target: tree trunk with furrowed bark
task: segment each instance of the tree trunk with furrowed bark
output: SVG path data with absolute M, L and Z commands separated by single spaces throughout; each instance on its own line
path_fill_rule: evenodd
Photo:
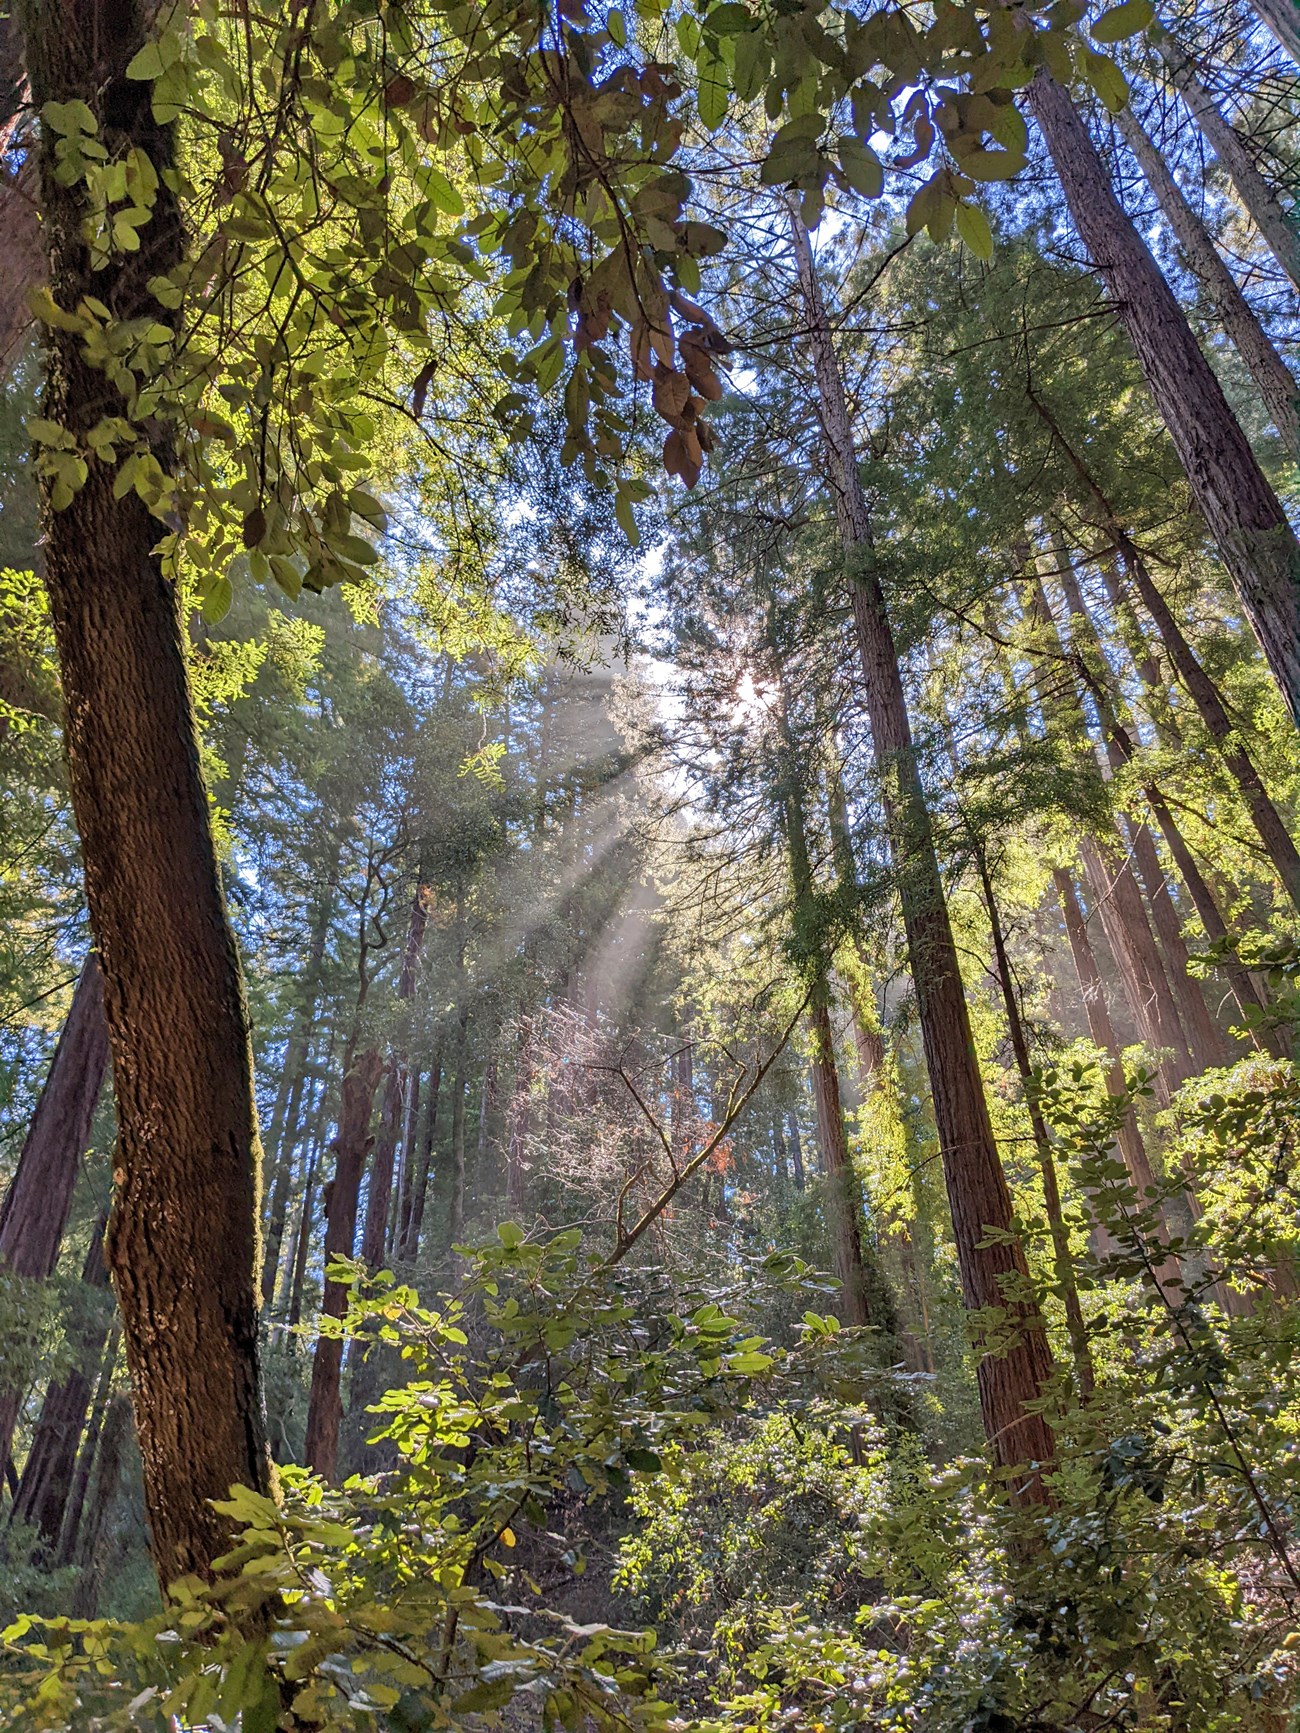
M 120 1129 L 116 1193 L 106 1252 L 124 1323 L 155 1566 L 164 1585 L 189 1572 L 208 1573 L 229 1542 L 229 1526 L 211 1505 L 237 1483 L 270 1489 L 257 1351 L 260 1157 L 243 982 L 219 884 L 187 676 L 179 598 L 153 550 L 163 528 L 134 493 L 114 498 L 115 468 L 91 457 L 87 480 L 63 511 L 44 500 L 45 566 L 66 711 L 65 748 L 92 926 L 101 963 Z M 56 304 L 71 310 L 88 294 L 107 303 L 117 319 L 173 320 L 147 286 L 182 260 L 184 241 L 179 210 L 165 179 L 174 154 L 171 129 L 153 118 L 149 85 L 123 76 L 147 34 L 140 5 L 71 0 L 56 11 L 28 0 L 20 11 L 34 104 L 81 99 L 94 111 L 110 154 L 131 146 L 146 153 L 163 179 L 139 249 L 94 272 L 82 232 L 83 194 L 56 179 L 53 138 L 43 137 L 37 152 L 48 283 Z M 77 332 L 47 328 L 45 416 L 80 439 L 106 414 L 126 413 L 104 375 L 88 364 Z M 173 463 L 165 427 L 151 434 L 164 472 Z
M 872 561 L 871 522 L 858 470 L 846 396 L 806 229 L 791 206 L 791 227 L 818 392 L 828 476 L 844 553 L 858 655 L 902 908 L 951 1213 L 964 1301 L 971 1312 L 996 1311 L 1013 1323 L 1005 1351 L 980 1353 L 978 1379 L 984 1428 L 996 1460 L 1012 1477 L 1016 1497 L 1025 1502 L 1047 1502 L 1048 1490 L 1038 1466 L 1052 1461 L 1055 1447 L 1052 1430 L 1038 1409 L 1053 1369 L 1043 1322 L 1029 1295 L 1025 1253 L 1013 1229 L 1010 1195 L 989 1117 L 926 801 L 918 773 L 898 658 L 883 595 Z
M 1190 486 L 1293 717 L 1300 722 L 1300 545 L 1177 301 L 1147 247 L 1118 203 L 1106 168 L 1069 93 L 1040 68 L 1028 89 L 1028 102 L 1047 143 L 1077 230 L 1119 309 L 1160 414 L 1173 440 Z

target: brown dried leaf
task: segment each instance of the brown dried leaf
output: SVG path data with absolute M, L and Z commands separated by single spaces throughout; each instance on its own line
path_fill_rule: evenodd
M 652 399 L 656 412 L 672 426 L 679 427 L 689 418 L 688 411 L 691 399 L 690 384 L 686 376 L 661 363 L 655 365 Z
M 663 461 L 666 472 L 680 476 L 688 489 L 694 487 L 699 480 L 700 464 L 692 458 L 687 448 L 686 440 L 682 433 L 675 430 L 666 437 L 663 449 Z

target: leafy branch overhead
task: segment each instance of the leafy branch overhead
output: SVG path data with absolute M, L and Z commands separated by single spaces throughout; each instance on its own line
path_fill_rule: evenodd
M 829 189 L 875 199 L 886 189 L 883 134 L 894 171 L 931 174 L 909 197 L 908 226 L 942 237 L 955 219 L 968 246 L 986 258 L 992 235 L 973 197 L 981 183 L 1012 178 L 1025 163 L 1026 131 L 1015 98 L 1038 66 L 1091 84 L 1112 108 L 1124 102 L 1123 74 L 1079 32 L 1082 7 L 1014 8 L 940 2 L 922 29 L 901 6 L 869 14 L 823 4 L 722 4 L 681 10 L 648 0 L 628 15 L 567 0 L 556 16 L 522 3 L 342 7 L 234 20 L 210 1 L 166 12 L 160 34 L 133 57 L 127 76 L 151 84 L 156 117 L 179 127 L 186 146 L 174 178 L 193 237 L 185 262 L 152 283 L 162 318 L 121 325 L 101 300 L 60 309 L 44 294 L 34 309 L 48 323 L 77 325 L 89 358 L 112 377 L 129 410 L 84 438 L 41 428 L 42 462 L 68 498 L 88 461 L 110 463 L 174 532 L 166 550 L 193 574 L 210 620 L 222 615 L 241 579 L 274 580 L 287 594 L 364 579 L 385 521 L 373 448 L 409 444 L 446 396 L 473 399 L 507 446 L 536 435 L 539 397 L 560 389 L 565 424 L 562 459 L 612 495 L 628 536 L 648 485 L 636 472 L 618 342 L 626 334 L 634 380 L 651 384 L 650 406 L 668 424 L 663 467 L 692 486 L 713 443 L 702 409 L 720 396 L 725 337 L 697 303 L 702 265 L 728 245 L 725 233 L 692 213 L 693 112 L 709 134 L 767 119 L 760 178 L 799 193 L 806 221 L 816 222 Z M 97 263 L 136 251 L 155 199 L 156 173 L 137 147 L 101 134 L 88 106 L 49 103 L 41 123 L 58 135 L 59 175 L 85 188 L 87 236 Z M 1150 22 L 1149 0 L 1128 0 L 1093 23 L 1093 40 L 1110 43 Z M 162 473 L 145 429 L 161 417 L 185 432 L 174 473 Z

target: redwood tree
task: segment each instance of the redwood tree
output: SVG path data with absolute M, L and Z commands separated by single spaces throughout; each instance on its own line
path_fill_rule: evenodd
M 198 752 L 178 593 L 155 551 L 163 527 L 133 490 L 115 498 L 116 464 L 88 455 L 83 485 L 67 501 L 44 482 L 45 569 L 65 703 L 65 754 L 82 851 L 88 906 L 101 964 L 119 1118 L 114 1205 L 106 1249 L 123 1319 L 155 1566 L 164 1585 L 189 1572 L 208 1573 L 229 1542 L 228 1525 L 211 1506 L 237 1482 L 268 1490 L 270 1467 L 262 1413 L 257 1340 L 257 1236 L 260 1160 L 243 983 L 221 891 Z M 57 306 L 72 311 L 89 295 L 108 306 L 115 321 L 174 322 L 148 285 L 180 264 L 185 246 L 180 211 L 166 180 L 175 155 L 172 128 L 154 119 L 149 86 L 124 75 L 148 35 L 141 4 L 70 0 L 56 8 L 25 0 L 21 14 L 33 102 L 86 102 L 111 158 L 137 149 L 151 161 L 161 181 L 137 251 L 114 253 L 96 270 L 84 232 L 86 191 L 59 178 L 53 131 L 43 128 L 37 147 L 42 230 L 50 291 Z M 45 326 L 45 416 L 86 450 L 86 434 L 107 414 L 130 419 L 130 406 L 91 360 L 71 319 Z M 164 474 L 174 465 L 169 429 L 155 419 L 145 431 Z

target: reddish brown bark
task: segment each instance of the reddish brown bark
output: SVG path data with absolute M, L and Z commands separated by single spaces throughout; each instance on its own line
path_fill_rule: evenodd
M 1285 448 L 1294 459 L 1300 459 L 1300 401 L 1295 380 L 1218 251 L 1213 240 L 1180 189 L 1164 157 L 1142 127 L 1130 107 L 1117 116 L 1118 125 L 1157 200 L 1192 273 L 1202 283 L 1221 326 L 1245 364 Z M 1292 0 L 1281 0 L 1289 8 Z
M 1005 1351 L 979 1355 L 978 1377 L 985 1432 L 998 1462 L 1007 1471 L 1052 1461 L 1055 1447 L 1051 1429 L 1038 1407 L 1051 1375 L 1051 1359 L 1041 1318 L 1030 1299 L 1024 1251 L 1014 1231 L 1010 1196 L 988 1113 L 924 792 L 919 778 L 896 648 L 872 554 L 871 524 L 858 470 L 845 393 L 806 231 L 792 208 L 792 224 L 805 316 L 812 344 L 830 486 L 845 556 L 855 636 L 907 938 L 965 1304 L 972 1311 L 1001 1316 L 1013 1325 Z M 1027 1502 L 1049 1498 L 1041 1473 L 1035 1467 L 1017 1479 L 1016 1495 Z
M 1283 208 L 1272 187 L 1256 163 L 1244 138 L 1225 116 L 1199 78 L 1191 57 L 1175 37 L 1162 29 L 1154 33 L 1158 49 L 1197 126 L 1230 179 L 1242 205 L 1275 258 L 1295 286 L 1300 289 L 1300 235 L 1296 233 L 1295 221 Z
M 1193 493 L 1293 716 L 1300 722 L 1300 549 L 1287 519 L 1179 305 L 1146 246 L 1118 203 L 1107 171 L 1069 94 L 1041 68 L 1028 88 L 1028 101 L 1051 153 L 1074 223 L 1122 316 L 1159 411 L 1175 445 Z
M 102 977 L 93 951 L 86 959 L 11 1182 L 0 1205 L 0 1267 L 26 1280 L 43 1280 L 53 1273 L 67 1222 L 75 1181 L 88 1146 L 91 1124 L 107 1067 L 108 1041 L 103 1008 Z M 22 1396 L 21 1390 L 0 1386 L 0 1465 L 8 1460 Z

